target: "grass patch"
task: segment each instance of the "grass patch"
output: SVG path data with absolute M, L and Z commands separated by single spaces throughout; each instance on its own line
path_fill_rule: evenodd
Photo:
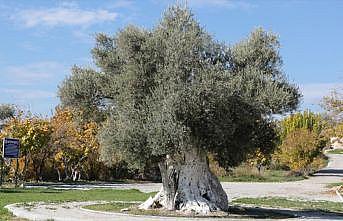
M 330 150 L 325 153 L 332 154 L 343 154 L 343 149 L 333 149 L 335 150 Z
M 78 201 L 91 201 L 100 200 L 111 201 L 115 200 L 122 201 L 142 201 L 146 200 L 150 196 L 154 194 L 150 193 L 143 193 L 138 190 L 125 190 L 103 189 L 79 190 L 61 190 L 41 188 L 27 189 L 21 189 L 5 188 L 0 190 L 0 220 L 10 220 L 14 217 L 3 207 L 6 205 L 14 203 L 22 203 L 43 201 L 44 202 L 55 202 Z
M 331 183 L 326 186 L 329 188 L 338 187 L 339 186 L 343 186 L 343 182 L 339 182 L 335 183 Z
M 343 217 L 343 208 L 342 203 L 338 202 L 322 201 L 309 201 L 291 200 L 286 198 L 272 197 L 271 198 L 267 197 L 262 197 L 264 198 L 241 198 L 233 200 L 233 203 L 237 204 L 242 205 L 242 204 L 247 205 L 261 206 L 275 208 L 287 208 L 291 209 L 310 210 L 319 211 L 317 210 L 328 212 L 339 213 L 336 215 L 342 215 Z
M 230 174 L 226 176 L 219 177 L 220 182 L 286 182 L 297 181 L 301 180 L 306 179 L 306 177 L 292 174 L 291 175 L 289 171 L 279 170 L 267 170 L 263 171 L 260 175 L 258 172 L 251 171 L 251 168 L 250 171 L 242 172 L 244 171 L 237 171 L 239 172 L 234 171 Z

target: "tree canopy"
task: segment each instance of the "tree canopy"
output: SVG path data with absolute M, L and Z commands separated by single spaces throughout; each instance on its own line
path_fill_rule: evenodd
M 172 6 L 165 12 L 161 21 L 150 30 L 131 25 L 124 28 L 112 36 L 97 34 L 96 45 L 91 51 L 98 70 L 74 66 L 70 76 L 60 85 L 59 94 L 63 105 L 83 110 L 85 118 L 94 119 L 102 124 L 100 139 L 102 148 L 119 151 L 133 164 L 141 166 L 148 162 L 164 160 L 167 155 L 171 156 L 193 149 L 210 152 L 225 166 L 231 166 L 240 163 L 248 153 L 254 150 L 265 132 L 273 134 L 273 129 L 270 125 L 270 117 L 274 114 L 280 114 L 296 109 L 301 96 L 297 87 L 289 82 L 282 70 L 282 61 L 279 51 L 280 44 L 277 36 L 260 28 L 256 29 L 245 39 L 231 46 L 219 42 L 204 30 L 188 9 L 181 6 Z
M 343 88 L 337 88 L 333 90 L 332 90 L 330 95 L 324 97 L 322 101 L 322 106 L 328 113 L 329 117 L 331 117 L 335 122 L 336 123 L 341 123 L 343 120 Z
M 14 117 L 15 113 L 15 109 L 13 105 L 5 104 L 0 104 L 0 121 L 3 120 L 7 119 L 11 117 Z

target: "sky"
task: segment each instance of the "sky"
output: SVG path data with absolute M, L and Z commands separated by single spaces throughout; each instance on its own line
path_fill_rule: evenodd
M 43 116 L 50 116 L 59 102 L 57 95 L 58 86 L 70 73 L 70 69 L 74 64 L 89 67 L 95 67 L 89 51 L 93 48 L 95 33 L 104 33 L 113 35 L 119 30 L 129 24 L 134 24 L 150 30 L 160 19 L 164 10 L 176 1 L 156 0 L 103 0 L 62 1 L 30 0 L 14 1 L 0 0 L 0 103 L 11 103 L 26 111 Z M 187 4 L 201 24 L 213 37 L 220 41 L 231 45 L 247 37 L 254 28 L 261 27 L 268 31 L 272 31 L 279 36 L 281 45 L 280 53 L 283 59 L 283 69 L 290 81 L 298 85 L 303 94 L 303 99 L 299 110 L 310 109 L 317 112 L 321 110 L 319 104 L 322 97 L 329 94 L 333 88 L 343 87 L 343 0 L 311 0 L 307 1 L 279 0 L 248 1 L 244 0 L 188 0 Z

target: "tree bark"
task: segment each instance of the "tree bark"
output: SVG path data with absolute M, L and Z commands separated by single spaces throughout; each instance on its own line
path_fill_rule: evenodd
M 59 169 L 60 168 L 56 168 L 55 166 L 55 170 L 57 171 L 58 177 L 58 182 L 61 182 L 62 180 L 61 173 Z
M 29 159 L 29 158 L 26 154 L 25 152 L 24 159 L 24 165 L 22 170 L 22 174 L 23 178 L 22 179 L 26 181 L 27 175 L 27 167 Z
M 209 214 L 212 212 L 228 210 L 228 198 L 219 181 L 215 175 L 210 171 L 206 154 L 200 152 L 200 150 L 194 149 L 177 157 L 173 157 L 167 156 L 165 160 L 159 164 L 162 178 L 162 189 L 152 198 L 150 198 L 138 207 L 141 209 L 147 209 L 160 208 L 170 210 L 179 210 L 186 213 Z

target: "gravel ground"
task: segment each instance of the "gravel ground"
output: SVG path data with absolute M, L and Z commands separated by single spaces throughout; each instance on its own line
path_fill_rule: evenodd
M 223 187 L 228 194 L 228 196 L 232 198 L 247 197 L 261 197 L 265 196 L 294 198 L 298 199 L 313 200 L 324 200 L 331 201 L 340 202 L 341 200 L 334 192 L 327 188 L 327 184 L 341 182 L 343 181 L 343 154 L 330 154 L 329 157 L 329 163 L 327 167 L 319 171 L 308 179 L 300 181 L 280 183 L 235 183 L 237 182 L 229 183 L 222 183 Z
M 328 166 L 317 173 L 312 177 L 306 180 L 282 183 L 259 183 L 225 182 L 221 184 L 231 199 L 242 197 L 262 197 L 266 196 L 277 197 L 283 197 L 310 200 L 324 200 L 340 202 L 340 198 L 326 187 L 327 184 L 339 182 L 343 181 L 343 155 L 333 154 L 329 155 L 330 160 Z M 162 220 L 158 217 L 152 217 L 130 216 L 122 214 L 118 214 L 102 212 L 93 212 L 80 209 L 85 205 L 94 204 L 94 202 L 71 202 L 60 204 L 47 204 L 41 203 L 29 208 L 26 208 L 15 205 L 9 205 L 6 207 L 16 215 L 16 216 L 33 220 L 45 220 L 49 219 L 58 220 L 82 220 L 86 221 L 95 220 L 156 220 Z M 138 189 L 143 192 L 149 192 L 158 191 L 162 185 L 158 183 L 143 183 L 141 184 L 112 184 L 90 185 L 49 185 L 49 187 L 62 188 L 82 189 L 99 188 L 132 189 Z M 303 220 L 343 220 L 342 217 L 329 216 L 325 214 L 308 213 L 303 215 Z M 189 220 L 189 218 L 165 218 L 164 216 L 163 220 Z M 288 220 L 300 220 L 298 218 Z M 205 220 L 203 219 L 191 219 L 194 220 Z M 230 220 L 236 220 L 231 218 Z

